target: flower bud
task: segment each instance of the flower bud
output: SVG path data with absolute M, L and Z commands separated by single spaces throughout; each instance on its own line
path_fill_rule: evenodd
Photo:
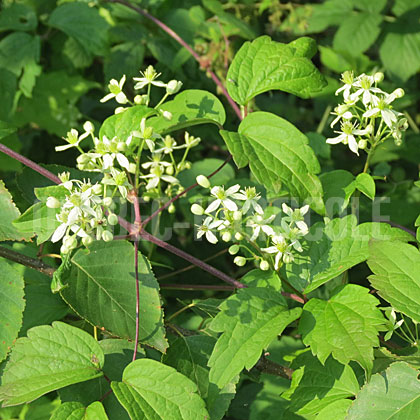
M 172 202 L 171 204 L 168 208 L 167 211 L 168 209 L 168 213 L 173 214 L 175 213 L 176 209 L 175 205 Z
M 85 247 L 89 247 L 93 242 L 94 239 L 90 236 L 85 236 L 87 237 L 82 238 L 82 242 Z
M 77 244 L 77 240 L 75 236 L 65 236 L 63 239 L 63 245 L 70 250 L 76 248 L 78 243 Z
M 106 197 L 103 199 L 103 203 L 105 207 L 109 207 L 111 206 L 113 201 L 112 197 Z
M 236 221 L 240 221 L 242 218 L 242 212 L 239 210 L 233 212 L 233 219 Z
M 89 163 L 91 159 L 89 155 L 87 154 L 80 154 L 76 159 L 76 160 L 79 165 L 83 165 Z
M 125 111 L 128 108 L 122 107 L 117 107 L 114 112 L 115 114 L 119 114 Z
M 94 132 L 94 126 L 90 121 L 86 121 L 83 125 L 83 130 L 84 128 L 85 132 L 92 133 Z
M 95 195 L 99 195 L 102 194 L 103 190 L 103 189 L 102 185 L 98 184 L 95 184 L 92 188 L 92 190 Z
M 239 245 L 235 245 L 237 244 L 230 246 L 228 250 L 228 251 L 230 255 L 234 255 L 238 253 L 240 248 Z
M 270 266 L 268 262 L 266 260 L 262 260 L 260 263 L 260 269 L 264 271 L 265 271 L 269 270 Z
M 117 145 L 117 150 L 120 152 L 125 152 L 127 150 L 127 146 L 125 142 L 118 142 Z
M 143 133 L 143 138 L 146 139 L 150 139 L 152 137 L 153 133 L 153 128 L 151 127 L 145 127 Z
M 165 171 L 168 175 L 172 175 L 174 174 L 174 170 L 173 165 L 169 165 L 171 166 L 166 167 Z
M 238 265 L 239 266 L 244 266 L 246 263 L 246 259 L 244 257 L 240 256 L 236 256 L 234 259 L 234 264 Z
M 398 88 L 394 90 L 393 94 L 394 94 L 396 98 L 400 98 L 404 96 L 405 94 L 404 90 L 402 88 Z
M 68 254 L 70 252 L 70 248 L 69 250 L 65 245 L 62 245 L 60 248 L 60 253 L 63 254 Z
M 191 207 L 191 212 L 196 215 L 200 216 L 204 214 L 204 210 L 203 207 L 195 203 Z
M 134 103 L 138 105 L 141 105 L 142 103 L 142 95 L 136 95 L 134 98 Z
M 166 92 L 169 94 L 174 94 L 178 92 L 181 88 L 183 84 L 181 81 L 174 80 L 170 80 L 172 81 L 169 81 L 166 87 Z
M 173 116 L 171 112 L 167 111 L 164 111 L 163 110 L 162 115 L 165 119 L 170 121 L 171 119 L 172 121 L 172 116 Z
M 384 74 L 381 72 L 376 72 L 374 75 L 374 80 L 377 84 L 378 83 L 382 82 L 384 78 Z
M 199 185 L 204 188 L 210 188 L 210 182 L 207 177 L 203 175 L 200 175 L 196 177 L 196 180 Z
M 116 225 L 118 222 L 118 218 L 116 214 L 112 213 L 110 213 L 107 218 L 109 224 L 112 225 Z
M 236 232 L 235 235 L 235 239 L 238 240 L 238 241 L 243 239 L 244 238 L 242 234 L 240 232 Z
M 191 162 L 187 161 L 185 161 L 184 164 L 184 168 L 187 169 L 191 169 Z
M 113 240 L 113 234 L 109 231 L 105 230 L 102 234 L 102 238 L 105 242 L 109 242 Z
M 364 150 L 367 146 L 367 140 L 363 139 L 359 140 L 358 144 L 358 148 Z
M 292 254 L 290 252 L 286 252 L 283 256 L 283 259 L 284 263 L 289 264 L 292 262 L 293 262 L 294 258 Z
M 229 242 L 232 238 L 232 234 L 229 232 L 227 231 L 223 233 L 221 239 L 225 242 Z
M 51 196 L 47 198 L 46 205 L 49 208 L 55 209 L 53 208 L 59 208 L 61 206 L 60 201 L 56 198 Z
M 132 163 L 129 163 L 128 170 L 129 173 L 135 174 L 136 170 L 136 164 Z
M 150 196 L 146 195 L 142 197 L 144 202 L 146 202 L 146 203 L 150 202 L 151 198 Z

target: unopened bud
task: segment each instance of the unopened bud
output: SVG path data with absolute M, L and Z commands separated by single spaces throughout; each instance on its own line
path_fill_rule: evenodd
M 128 108 L 122 107 L 117 107 L 114 112 L 116 114 L 118 114 L 123 112 Z
M 169 165 L 171 166 L 166 167 L 165 172 L 169 175 L 173 175 L 174 173 L 174 169 L 173 165 Z
M 181 81 L 174 80 L 170 80 L 172 81 L 169 81 L 166 87 L 166 92 L 169 94 L 174 94 L 178 92 L 181 88 L 183 84 Z
M 129 173 L 135 174 L 136 170 L 136 164 L 132 163 L 129 163 L 128 170 Z
M 191 207 L 191 212 L 196 215 L 200 216 L 204 214 L 204 208 L 197 204 L 193 204 Z
M 127 150 L 127 146 L 125 142 L 118 142 L 117 145 L 117 150 L 120 152 L 125 152 Z
M 206 176 L 202 175 L 200 175 L 196 177 L 196 180 L 199 185 L 204 188 L 210 188 L 210 184 L 211 185 L 209 180 Z
M 242 218 L 242 212 L 239 210 L 233 212 L 233 219 L 236 221 L 240 221 Z
M 227 242 L 229 242 L 232 238 L 232 234 L 229 232 L 224 232 L 221 237 L 222 241 Z
M 146 139 L 150 139 L 152 137 L 153 133 L 153 128 L 151 127 L 145 127 L 143 133 L 143 138 Z
M 63 254 L 68 254 L 70 251 L 70 249 L 64 245 L 63 244 L 60 248 L 60 253 Z
M 235 235 L 235 239 L 238 240 L 238 241 L 243 239 L 244 238 L 242 234 L 240 232 L 236 232 Z
M 111 197 L 105 197 L 103 200 L 103 202 L 104 206 L 109 207 L 111 206 L 113 201 Z
M 168 208 L 168 213 L 173 214 L 175 213 L 176 209 L 175 205 L 172 202 L 171 204 Z
M 89 155 L 87 154 L 80 154 L 76 159 L 77 163 L 81 165 L 83 165 L 89 163 L 91 159 Z
M 237 244 L 230 246 L 228 250 L 228 251 L 230 255 L 234 255 L 237 254 L 240 248 L 239 245 L 235 245 Z
M 269 270 L 270 266 L 268 262 L 266 260 L 262 260 L 260 263 L 260 269 L 264 271 L 265 271 Z
M 87 236 L 83 238 L 82 237 L 82 242 L 85 247 L 86 247 L 90 246 L 93 242 L 93 238 L 91 236 Z
M 378 83 L 382 82 L 384 78 L 384 74 L 381 72 L 376 72 L 374 75 L 374 80 L 377 84 Z
M 94 130 L 94 126 L 90 121 L 86 121 L 83 125 L 83 128 L 85 131 L 86 132 L 92 133 Z
M 404 96 L 405 94 L 404 90 L 402 88 L 398 88 L 394 90 L 393 94 L 394 94 L 396 98 L 400 98 Z
M 58 208 L 61 206 L 60 201 L 56 198 L 51 196 L 47 198 L 46 205 L 49 208 L 53 208 L 51 209 Z
M 358 148 L 364 150 L 367 146 L 367 140 L 363 139 L 359 140 L 358 144 Z
M 134 103 L 138 105 L 141 105 L 142 103 L 142 95 L 136 95 L 134 98 Z
M 113 234 L 109 231 L 105 230 L 102 234 L 102 238 L 105 242 L 109 242 L 113 240 Z
M 74 237 L 76 236 L 65 236 L 63 240 L 63 245 L 70 250 L 76 248 L 77 246 L 77 239 Z
M 98 184 L 95 184 L 92 188 L 93 193 L 96 195 L 98 195 L 102 194 L 103 189 L 102 185 Z
M 118 222 L 118 218 L 116 214 L 112 213 L 110 213 L 107 218 L 109 224 L 112 225 L 116 225 Z
M 171 112 L 167 111 L 163 111 L 162 114 L 162 116 L 166 119 L 170 121 L 171 119 L 172 121 L 172 116 L 173 116 Z
M 234 258 L 234 264 L 238 265 L 239 266 L 244 266 L 246 264 L 246 260 L 245 258 L 241 256 L 238 256 Z

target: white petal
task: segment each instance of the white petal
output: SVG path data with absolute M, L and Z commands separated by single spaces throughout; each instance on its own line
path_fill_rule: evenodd
M 358 150 L 358 146 L 357 142 L 354 137 L 355 136 L 350 135 L 346 138 L 348 138 L 348 145 L 351 151 L 359 155 Z
M 242 210 L 243 214 L 246 214 L 250 208 L 251 204 L 251 201 L 250 200 L 246 200 L 244 204 L 243 205 Z
M 277 247 L 276 246 L 272 246 L 267 248 L 262 248 L 261 251 L 272 254 L 273 253 L 277 253 L 278 251 Z
M 70 144 L 65 144 L 67 145 L 57 146 L 56 145 L 55 150 L 58 151 L 63 151 L 75 146 L 76 145 Z
M 57 229 L 54 232 L 51 238 L 51 242 L 55 243 L 56 242 L 60 240 L 64 235 L 66 231 L 67 227 L 67 225 L 63 223 L 64 224 L 59 225 Z
M 120 165 L 122 167 L 128 170 L 129 166 L 129 162 L 127 158 L 123 154 L 119 153 L 117 153 L 116 157 L 118 162 Z
M 211 203 L 206 209 L 205 211 L 206 213 L 210 213 L 214 211 L 220 206 L 221 202 L 221 200 L 219 199 L 217 199 Z
M 293 210 L 288 206 L 286 205 L 288 204 L 284 203 L 283 202 L 282 207 L 283 212 L 289 216 L 291 216 L 293 214 Z
M 271 227 L 267 225 L 264 225 L 261 227 L 264 233 L 268 236 L 270 236 L 274 235 L 274 231 Z
M 233 211 L 237 211 L 238 209 L 236 203 L 229 199 L 226 199 L 222 201 L 223 204 L 228 210 Z
M 275 269 L 278 270 L 279 268 L 281 258 L 283 254 L 280 252 L 279 251 L 275 258 Z
M 259 204 L 254 201 L 252 201 L 253 208 L 254 208 L 257 213 L 262 215 L 264 212 L 262 208 Z
M 215 244 L 219 241 L 218 240 L 217 237 L 212 233 L 214 232 L 208 231 L 207 230 L 205 237 L 206 235 L 206 238 L 210 243 Z
M 337 144 L 342 142 L 343 138 L 345 138 L 345 136 L 344 134 L 340 134 L 340 135 L 334 138 L 328 138 L 326 141 L 326 143 L 331 144 Z
M 108 168 L 112 167 L 114 159 L 114 157 L 110 154 L 105 154 L 103 157 L 104 165 L 104 169 L 108 169 Z
M 103 103 L 115 97 L 115 95 L 111 93 L 108 94 L 101 99 L 100 102 Z
M 373 108 L 372 108 L 366 111 L 363 115 L 363 117 L 370 117 L 376 114 L 380 111 L 379 108 L 375 108 L 377 107 Z
M 301 215 L 305 215 L 308 211 L 309 209 L 309 205 L 307 205 L 303 206 L 301 209 L 300 207 L 300 211 Z
M 241 185 L 237 184 L 233 186 L 232 186 L 226 190 L 226 195 L 228 196 L 232 195 L 232 194 L 237 192 L 240 188 L 240 186 Z

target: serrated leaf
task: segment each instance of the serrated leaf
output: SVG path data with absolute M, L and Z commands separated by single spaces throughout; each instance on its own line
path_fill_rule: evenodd
M 6 356 L 18 334 L 22 325 L 23 313 L 25 307 L 24 292 L 24 283 L 22 275 L 17 271 L 5 259 L 0 258 L 0 318 L 0 361 L 2 361 Z
M 345 170 L 332 170 L 334 171 L 322 173 L 319 178 L 321 182 L 324 193 L 324 200 L 326 208 L 326 213 L 331 217 L 336 214 L 340 214 L 348 205 L 351 197 L 355 190 L 354 175 Z
M 107 118 L 102 125 L 99 132 L 99 139 L 105 136 L 111 139 L 116 136 L 123 141 L 126 141 L 133 131 L 140 130 L 140 121 L 156 112 L 154 110 L 143 105 L 137 105 L 127 109 L 123 112 Z
M 128 412 L 132 420 L 149 419 L 167 419 L 180 420 L 203 419 L 208 418 L 208 413 L 205 408 L 204 402 L 197 393 L 197 386 L 189 379 L 171 367 L 150 359 L 141 359 L 130 363 L 123 372 L 122 382 L 112 382 L 111 387 L 120 402 Z
M 210 373 L 210 381 L 221 388 L 228 383 L 245 368 L 249 370 L 257 363 L 263 349 L 267 347 L 276 336 L 281 334 L 286 327 L 301 315 L 301 308 L 288 309 L 286 302 L 280 292 L 266 288 L 249 288 L 239 290 L 237 294 L 230 297 L 220 306 L 220 312 L 212 321 L 210 325 L 211 330 L 222 333 L 217 342 L 208 363 L 211 368 Z
M 420 322 L 420 253 L 418 249 L 411 245 L 392 242 L 372 242 L 369 251 L 369 257 L 367 262 L 374 275 L 369 276 L 369 281 L 381 297 L 391 304 L 394 309 L 407 315 L 417 322 Z
M 355 184 L 356 188 L 365 195 L 372 200 L 375 198 L 376 190 L 374 179 L 373 180 L 372 176 L 366 173 L 361 173 L 356 177 Z
M 78 402 L 67 402 L 58 407 L 49 420 L 108 420 L 108 416 L 106 414 L 103 406 L 101 402 L 97 401 L 86 407 L 82 404 Z
M 14 346 L 9 359 L 5 367 L 0 388 L 0 400 L 3 401 L 3 406 L 16 405 L 31 401 L 49 392 L 71 384 L 88 380 L 102 375 L 101 369 L 104 362 L 103 352 L 96 340 L 84 331 L 60 322 L 55 322 L 50 326 L 41 326 L 32 328 L 28 332 L 28 337 L 19 338 Z
M 14 203 L 11 196 L 9 192 L 6 188 L 4 182 L 0 179 L 0 241 L 6 241 L 10 240 L 13 241 L 28 241 L 34 235 L 24 232 L 20 232 L 12 223 L 16 218 L 20 216 L 20 212 Z
M 330 354 L 342 364 L 347 364 L 352 360 L 358 362 L 369 373 L 372 369 L 374 357 L 373 348 L 379 346 L 378 334 L 383 328 L 385 321 L 381 311 L 376 307 L 381 302 L 369 293 L 369 289 L 354 284 L 347 284 L 337 293 L 327 301 L 314 298 L 310 299 L 304 306 L 298 329 L 302 336 L 303 342 L 310 347 L 313 354 L 324 364 Z
M 359 385 L 355 373 L 349 365 L 343 365 L 330 357 L 326 361 L 324 366 L 308 351 L 297 356 L 292 363 L 291 367 L 294 371 L 292 379 L 292 383 L 289 390 L 281 396 L 291 401 L 290 409 L 298 414 L 307 415 L 316 414 L 326 407 L 334 402 L 350 397 L 354 397 L 359 392 Z
M 151 118 L 147 123 L 157 132 L 161 134 L 165 134 L 169 132 L 200 124 L 213 123 L 220 127 L 224 124 L 226 117 L 224 107 L 218 98 L 209 92 L 200 90 L 191 89 L 183 91 L 176 95 L 174 99 L 163 104 L 159 109 L 171 112 L 172 116 L 171 121 L 160 116 Z
M 330 404 L 321 410 L 317 415 L 316 420 L 332 420 L 330 419 L 339 420 L 345 420 L 347 415 L 348 410 L 352 403 L 352 401 L 348 399 L 341 399 L 343 400 L 338 400 Z
M 75 39 L 71 37 L 68 37 L 65 43 L 62 51 L 64 55 L 68 58 L 72 65 L 77 68 L 84 68 L 89 67 L 92 63 L 93 59 L 93 55 L 90 51 L 85 49 L 80 43 L 80 42 Z
M 71 264 L 61 272 L 61 281 L 68 286 L 62 290 L 61 294 L 65 301 L 83 318 L 100 329 L 104 329 L 117 337 L 135 339 L 135 323 L 136 291 L 134 269 L 134 247 L 128 242 L 122 241 L 103 242 L 99 241 L 93 243 L 89 250 L 79 250 L 70 258 Z M 163 326 L 163 314 L 159 294 L 159 287 L 147 259 L 139 253 L 140 305 L 140 318 L 139 341 L 156 348 L 163 353 L 167 346 Z
M 52 13 L 47 24 L 64 32 L 69 36 L 74 38 L 87 50 L 96 55 L 104 55 L 107 43 L 107 33 L 109 25 L 96 8 L 87 6 L 88 4 L 77 2 L 72 3 L 67 3 L 57 7 Z
M 390 226 L 384 223 L 365 223 L 358 225 L 355 217 L 350 215 L 340 219 L 338 218 L 331 220 L 328 224 L 317 223 L 311 226 L 307 242 L 303 244 L 304 251 L 298 255 L 293 263 L 284 266 L 283 273 L 292 284 L 300 290 L 309 293 L 328 281 L 338 276 L 352 267 L 366 260 L 369 254 L 369 240 L 374 239 L 382 241 L 394 240 L 400 243 L 412 240 L 412 236 L 401 230 Z
M 319 91 L 326 85 L 324 78 L 310 60 L 316 50 L 315 41 L 309 38 L 302 38 L 290 44 L 284 44 L 273 41 L 267 36 L 262 36 L 251 42 L 245 42 L 235 56 L 229 68 L 227 76 L 227 89 L 230 96 L 239 104 L 245 105 L 254 97 L 264 92 L 272 90 L 281 90 L 305 98 L 310 97 L 312 93 Z
M 60 223 L 56 218 L 56 214 L 60 213 L 60 209 L 54 209 L 47 207 L 45 203 L 38 202 L 26 210 L 23 214 L 13 221 L 13 225 L 21 232 L 24 233 L 30 237 L 37 234 L 37 244 L 40 244 L 48 240 L 60 224 Z
M 357 8 L 361 10 L 367 11 L 375 13 L 379 13 L 385 6 L 387 2 L 386 0 L 376 0 L 373 2 L 370 0 L 352 0 L 353 5 Z
M 353 404 L 350 408 L 346 420 L 386 419 L 401 420 L 420 420 L 420 382 L 418 379 L 419 372 L 403 362 L 398 362 L 393 364 L 384 372 L 375 374 L 368 383 L 361 390 Z
M 250 114 L 241 122 L 238 133 L 223 131 L 221 133 L 239 169 L 249 164 L 251 169 L 257 180 L 271 190 L 278 191 L 283 184 L 290 192 L 292 196 L 298 197 L 302 200 L 308 200 L 311 208 L 321 214 L 326 213 L 322 199 L 322 186 L 316 174 L 320 171 L 319 163 L 313 151 L 308 145 L 308 138 L 289 122 L 273 114 L 265 112 L 255 112 Z
M 237 380 L 230 382 L 221 390 L 214 384 L 209 381 L 209 369 L 207 365 L 208 360 L 216 342 L 215 338 L 208 336 L 186 336 L 178 339 L 172 343 L 168 351 L 163 357 L 162 362 L 173 367 L 179 372 L 183 374 L 190 379 L 197 385 L 199 395 L 205 400 L 211 420 L 221 420 L 228 408 L 232 399 L 235 395 Z
M 380 26 L 384 17 L 378 13 L 360 12 L 356 12 L 347 17 L 340 26 L 334 37 L 333 44 L 334 49 L 341 51 L 345 51 L 354 56 L 356 56 L 366 51 L 375 41 L 379 35 L 381 30 Z
M 119 80 L 125 74 L 127 78 L 137 76 L 138 72 L 142 67 L 145 51 L 145 45 L 137 41 L 133 42 L 126 42 L 112 47 L 109 55 L 107 55 L 104 65 L 105 80 L 109 80 L 112 78 Z

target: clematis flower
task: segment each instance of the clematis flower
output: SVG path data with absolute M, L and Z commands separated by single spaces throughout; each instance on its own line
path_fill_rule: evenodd
M 230 197 L 240 199 L 236 193 L 240 189 L 240 185 L 236 184 L 225 191 L 224 187 L 218 186 L 213 187 L 210 191 L 211 195 L 217 198 L 209 205 L 205 211 L 206 213 L 210 213 L 218 209 L 221 204 L 226 208 L 231 211 L 237 211 L 238 208 L 236 203 L 230 199 Z
M 263 248 L 260 250 L 269 254 L 275 254 L 275 263 L 274 267 L 277 271 L 281 267 L 282 263 L 282 259 L 285 255 L 288 261 L 289 261 L 291 253 L 288 250 L 289 246 L 285 239 L 282 235 L 276 235 L 271 237 L 271 242 L 272 240 L 273 245 L 267 248 Z
M 103 103 L 113 98 L 120 104 L 125 104 L 129 101 L 123 91 L 122 93 L 123 86 L 126 80 L 126 76 L 124 75 L 123 75 L 119 82 L 115 79 L 111 79 L 108 85 L 108 89 L 110 90 L 110 93 L 103 97 L 99 102 Z
M 386 94 L 382 90 L 373 86 L 375 82 L 375 77 L 363 74 L 358 77 L 356 82 L 353 85 L 353 87 L 358 88 L 354 93 L 350 95 L 350 99 L 353 101 L 357 99 L 362 95 L 362 101 L 365 106 L 369 104 L 373 103 L 375 98 L 377 99 L 377 96 L 374 94 Z
M 261 198 L 259 193 L 257 193 L 255 187 L 247 187 L 238 193 L 237 193 L 235 197 L 241 200 L 245 200 L 241 211 L 245 214 L 252 208 L 259 214 L 263 214 L 263 208 L 258 204 L 258 200 Z
M 334 132 L 340 134 L 336 137 L 332 138 L 329 138 L 325 141 L 329 144 L 335 144 L 342 143 L 349 146 L 350 150 L 358 155 L 359 155 L 358 150 L 358 143 L 355 136 L 360 136 L 368 134 L 372 131 L 370 126 L 365 129 L 358 129 L 356 125 L 357 124 L 353 124 L 349 121 L 345 121 L 341 123 L 341 131 L 336 131 Z
M 152 85 L 160 87 L 166 87 L 166 85 L 168 85 L 161 81 L 156 80 L 160 75 L 162 73 L 157 73 L 154 68 L 153 66 L 149 65 L 145 71 L 143 72 L 140 71 L 142 77 L 134 77 L 133 80 L 137 82 L 134 87 L 135 90 L 141 89 L 148 85 Z
M 252 218 L 247 221 L 246 226 L 251 228 L 253 232 L 250 240 L 255 241 L 259 235 L 261 230 L 268 236 L 273 236 L 274 232 L 273 228 L 269 224 L 275 219 L 275 215 L 270 216 L 265 220 L 261 215 L 257 214 Z
M 197 238 L 200 238 L 204 235 L 209 242 L 214 244 L 218 242 L 218 240 L 216 236 L 212 231 L 220 227 L 220 225 L 224 222 L 221 220 L 213 220 L 213 218 L 209 216 L 204 221 L 202 225 L 197 225 L 198 229 L 197 236 Z
M 305 235 L 308 231 L 308 227 L 304 220 L 304 215 L 309 211 L 309 205 L 304 206 L 299 209 L 294 210 L 288 206 L 283 202 L 282 207 L 283 212 L 288 216 L 283 217 L 282 221 L 288 221 L 292 224 L 296 224 L 297 228 Z

